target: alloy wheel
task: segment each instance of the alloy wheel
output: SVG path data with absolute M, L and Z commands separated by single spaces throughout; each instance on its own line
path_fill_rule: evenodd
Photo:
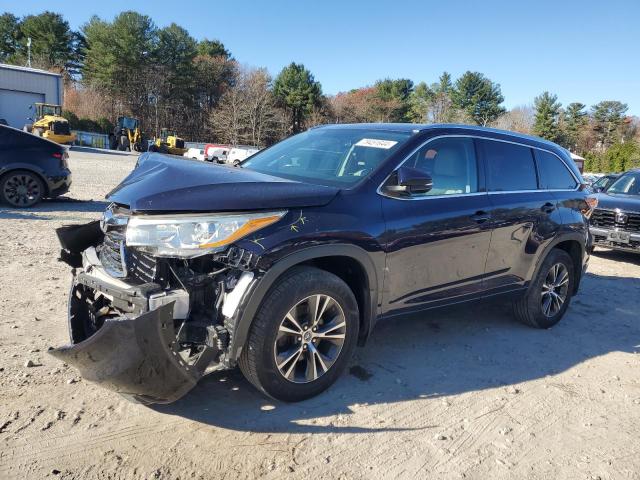
M 566 266 L 562 263 L 556 263 L 549 270 L 542 286 L 541 300 L 542 312 L 548 318 L 554 317 L 560 311 L 568 296 L 569 280 L 569 273 Z
M 6 201 L 13 206 L 20 207 L 26 207 L 31 206 L 38 202 L 42 195 L 41 184 L 38 180 L 28 173 L 18 173 L 9 176 L 4 183 L 3 190 L 3 195 Z
M 287 380 L 294 383 L 308 383 L 316 380 L 327 372 L 337 360 L 344 344 L 346 333 L 346 318 L 342 308 L 338 302 L 330 296 L 321 294 L 316 294 L 303 299 L 290 309 L 281 322 L 278 331 L 274 347 L 274 356 L 277 367 L 281 375 Z

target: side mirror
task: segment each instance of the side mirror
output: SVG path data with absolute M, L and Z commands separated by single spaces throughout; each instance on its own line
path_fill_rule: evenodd
M 604 191 L 604 188 L 602 187 L 594 187 L 593 189 L 594 193 L 600 193 Z
M 427 193 L 432 189 L 433 181 L 431 176 L 422 170 L 410 167 L 400 167 L 396 172 L 396 185 L 391 184 L 386 186 L 387 190 L 400 193 L 415 194 Z

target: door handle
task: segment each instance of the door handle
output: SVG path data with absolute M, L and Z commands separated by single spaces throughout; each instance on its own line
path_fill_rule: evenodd
M 478 223 L 483 223 L 489 220 L 491 215 L 487 212 L 482 210 L 479 210 L 474 214 L 470 216 L 471 219 Z
M 553 212 L 556 208 L 556 207 L 553 203 L 549 202 L 546 202 L 541 208 L 541 210 L 545 213 L 549 213 Z

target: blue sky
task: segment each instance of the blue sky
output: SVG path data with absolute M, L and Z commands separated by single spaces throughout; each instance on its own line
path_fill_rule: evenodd
M 500 84 L 508 107 L 532 103 L 534 96 L 546 90 L 556 93 L 563 104 L 578 101 L 591 105 L 601 100 L 620 100 L 628 104 L 630 114 L 640 115 L 640 0 L 577 0 L 393 1 L 306 0 L 228 1 L 163 0 L 94 2 L 67 0 L 57 3 L 55 10 L 63 14 L 74 28 L 78 28 L 94 14 L 109 20 L 121 10 L 132 9 L 150 15 L 160 27 L 175 21 L 197 38 L 219 38 L 242 64 L 267 67 L 273 75 L 291 61 L 303 62 L 321 83 L 325 93 L 331 94 L 371 84 L 377 79 L 388 77 L 434 82 L 444 69 L 455 77 L 467 70 L 478 70 Z M 2 0 L 3 9 L 18 15 L 37 13 L 46 9 L 50 2 L 30 0 Z

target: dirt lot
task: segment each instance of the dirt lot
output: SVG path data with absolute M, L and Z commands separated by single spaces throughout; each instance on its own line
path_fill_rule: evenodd
M 503 304 L 433 312 L 380 325 L 367 347 L 358 351 L 351 368 L 329 392 L 307 402 L 291 405 L 276 403 L 258 394 L 237 372 L 211 375 L 186 397 L 172 405 L 151 408 L 134 404 L 80 379 L 75 371 L 46 354 L 47 347 L 67 342 L 66 297 L 70 277 L 67 266 L 56 261 L 58 249 L 53 228 L 63 224 L 97 218 L 105 206 L 102 198 L 135 164 L 135 156 L 71 152 L 74 183 L 68 199 L 45 203 L 29 211 L 0 210 L 0 478 L 128 478 L 196 479 L 213 478 L 521 478 L 640 479 L 640 256 L 602 251 L 592 257 L 588 275 L 563 322 L 549 331 L 538 331 L 516 324 Z

